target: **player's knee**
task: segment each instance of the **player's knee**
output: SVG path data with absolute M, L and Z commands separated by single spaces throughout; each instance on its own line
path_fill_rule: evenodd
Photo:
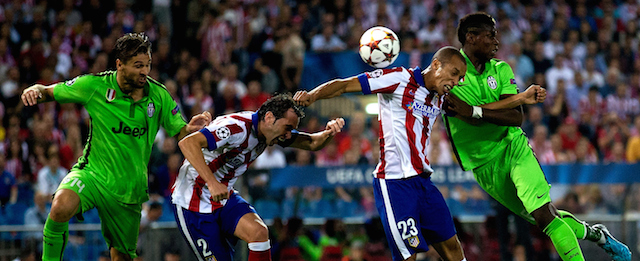
M 250 242 L 263 242 L 268 240 L 269 238 L 269 233 L 268 228 L 265 224 L 256 222 L 253 228 L 254 233 L 253 234 L 250 239 Z
M 49 215 L 52 220 L 58 222 L 66 222 L 70 220 L 74 216 L 78 209 L 80 201 L 78 196 L 75 192 L 71 191 L 62 190 L 57 193 L 52 202 L 51 210 Z
M 557 211 L 553 205 L 549 203 L 548 203 L 532 212 L 531 214 L 535 220 L 538 226 L 542 229 L 546 228 L 547 225 L 553 221 L 558 214 Z

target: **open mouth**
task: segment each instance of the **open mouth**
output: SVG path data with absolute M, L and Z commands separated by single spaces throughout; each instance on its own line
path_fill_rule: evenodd
M 445 93 L 449 93 L 452 89 L 453 88 L 452 86 L 447 84 L 448 85 L 444 85 L 444 91 Z

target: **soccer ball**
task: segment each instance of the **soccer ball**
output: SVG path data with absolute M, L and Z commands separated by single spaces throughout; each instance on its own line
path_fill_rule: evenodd
M 360 40 L 359 54 L 364 62 L 375 68 L 384 68 L 395 62 L 400 50 L 400 42 L 396 34 L 391 30 L 385 27 L 379 26 L 371 28 L 364 32 Z

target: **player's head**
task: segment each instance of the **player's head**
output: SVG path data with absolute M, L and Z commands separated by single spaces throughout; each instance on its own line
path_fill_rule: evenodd
M 119 74 L 122 74 L 125 83 L 135 88 L 141 88 L 145 86 L 151 67 L 151 43 L 146 35 L 142 33 L 129 33 L 119 38 L 116 42 L 114 50 L 116 59 L 116 66 Z
M 457 30 L 458 39 L 467 52 L 467 49 L 471 50 L 476 57 L 488 60 L 492 59 L 495 55 L 498 49 L 499 42 L 496 36 L 497 32 L 496 27 L 496 23 L 492 16 L 483 12 L 477 12 L 464 16 L 460 21 Z
M 427 82 L 425 82 L 426 86 L 431 91 L 436 91 L 439 95 L 443 95 L 449 92 L 455 86 L 459 83 L 466 73 L 467 68 L 466 61 L 464 57 L 457 48 L 449 46 L 439 49 L 433 56 L 430 66 L 426 71 L 431 74 L 430 77 L 426 77 Z
M 280 94 L 271 98 L 261 105 L 261 106 L 258 110 L 258 114 L 260 122 L 258 131 L 260 136 L 263 136 L 269 146 L 273 145 L 280 141 L 291 138 L 293 129 L 297 129 L 300 119 L 304 117 L 304 113 L 301 108 L 296 103 L 293 99 L 290 94 Z

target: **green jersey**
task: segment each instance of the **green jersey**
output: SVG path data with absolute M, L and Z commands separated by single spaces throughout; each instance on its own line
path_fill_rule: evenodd
M 454 150 L 462 168 L 466 170 L 471 170 L 491 160 L 502 152 L 513 138 L 523 133 L 520 127 L 500 126 L 484 122 L 479 125 L 474 126 L 454 117 L 444 117 Z M 518 92 L 513 71 L 507 63 L 497 59 L 493 59 L 486 63 L 484 72 L 479 74 L 465 53 L 461 50 L 467 64 L 467 71 L 463 81 L 460 85 L 452 89 L 451 92 L 470 105 L 475 106 L 499 101 L 501 95 L 512 95 Z
M 179 112 L 177 104 L 162 84 L 149 77 L 144 88 L 144 97 L 136 102 L 128 95 L 124 94 L 117 83 L 115 71 L 108 71 L 100 74 L 80 76 L 68 81 L 55 84 L 53 91 L 55 100 L 61 103 L 79 103 L 83 105 L 89 114 L 91 121 L 88 138 L 82 155 L 72 169 L 89 171 L 103 188 L 113 195 L 118 201 L 129 204 L 135 204 L 144 202 L 148 200 L 148 185 L 147 168 L 153 143 L 160 126 L 164 127 L 168 136 L 175 136 L 186 123 Z

